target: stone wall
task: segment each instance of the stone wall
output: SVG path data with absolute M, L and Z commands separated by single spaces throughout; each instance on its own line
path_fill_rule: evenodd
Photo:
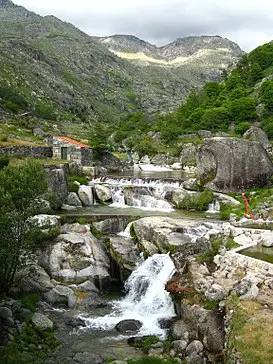
M 10 147 L 0 147 L 0 154 L 4 154 L 9 156 L 12 157 L 21 157 L 42 158 L 40 159 L 47 158 L 52 158 L 53 153 L 52 148 L 53 147 L 45 146 L 12 146 Z

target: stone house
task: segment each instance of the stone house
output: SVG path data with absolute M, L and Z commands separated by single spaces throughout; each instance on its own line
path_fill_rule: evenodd
M 53 148 L 53 159 L 59 159 L 74 162 L 80 165 L 85 166 L 89 166 L 93 165 L 93 152 L 92 148 L 88 145 L 64 136 L 57 136 L 53 138 L 52 142 Z

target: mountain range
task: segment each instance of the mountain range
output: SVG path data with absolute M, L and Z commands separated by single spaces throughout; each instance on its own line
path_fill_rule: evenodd
M 165 46 L 158 47 L 131 35 L 116 35 L 108 37 L 91 37 L 69 23 L 62 21 L 54 16 L 41 16 L 13 3 L 9 0 L 0 0 L 0 109 L 5 116 L 7 111 L 15 113 L 26 111 L 43 119 L 66 125 L 73 125 L 97 120 L 109 123 L 121 120 L 128 115 L 142 110 L 149 115 L 157 113 L 167 113 L 176 109 L 185 99 L 191 89 L 195 88 L 200 89 L 207 81 L 220 81 L 224 71 L 229 72 L 244 53 L 237 44 L 219 36 L 207 36 L 180 38 Z

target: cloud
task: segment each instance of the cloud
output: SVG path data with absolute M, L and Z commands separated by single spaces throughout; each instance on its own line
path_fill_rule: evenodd
M 96 1 L 80 0 L 76 1 L 52 0 L 43 1 L 39 0 L 18 0 L 16 4 L 21 5 L 42 15 L 53 14 L 61 19 L 72 23 L 89 34 L 101 36 L 116 34 L 133 34 L 143 39 L 159 45 L 165 44 L 174 40 L 179 37 L 184 37 L 192 35 L 219 35 L 230 39 L 238 43 L 243 49 L 248 51 L 259 45 L 271 40 L 273 19 L 272 0 L 260 0 L 259 2 L 251 0 L 220 0 L 216 2 L 211 0 L 133 0 L 104 0 Z

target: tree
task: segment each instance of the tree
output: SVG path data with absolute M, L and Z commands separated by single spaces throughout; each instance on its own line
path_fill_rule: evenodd
M 28 160 L 17 166 L 13 165 L 9 165 L 0 171 L 0 266 L 0 293 L 8 292 L 14 281 L 16 273 L 26 262 L 30 258 L 31 254 L 36 248 L 38 239 L 36 239 L 35 233 L 38 229 L 32 224 L 30 219 L 37 211 L 35 200 L 45 192 L 47 187 L 46 177 L 43 167 L 36 161 Z

